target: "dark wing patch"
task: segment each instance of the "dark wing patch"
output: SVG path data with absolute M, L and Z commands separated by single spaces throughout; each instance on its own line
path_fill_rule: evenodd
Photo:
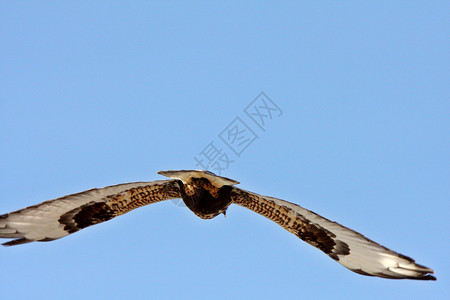
M 272 197 L 263 196 L 233 187 L 231 193 L 232 202 L 249 209 L 270 219 L 308 243 L 316 247 L 347 268 L 359 274 L 394 279 L 405 279 L 436 280 L 435 276 L 429 275 L 434 271 L 416 263 L 413 259 L 393 251 L 369 239 L 357 232 L 292 203 Z
M 73 233 L 84 228 L 106 221 L 140 207 L 167 199 L 180 197 L 179 186 L 178 182 L 170 181 L 160 185 L 141 186 L 134 188 L 106 197 L 103 202 L 91 202 L 70 211 L 61 216 L 59 222 L 64 225 L 64 230 L 69 233 Z
M 64 225 L 64 230 L 70 234 L 87 227 L 93 225 L 109 220 L 115 217 L 114 211 L 107 204 L 103 202 L 91 202 L 78 208 L 72 210 L 62 215 L 58 221 Z
M 276 203 L 267 199 L 259 197 L 255 194 L 247 192 L 237 188 L 234 188 L 231 194 L 233 203 L 243 206 L 273 221 L 285 229 L 294 234 L 306 242 L 319 249 L 334 259 L 339 260 L 338 254 L 345 255 L 349 254 L 349 248 L 347 244 L 341 241 L 337 241 L 335 234 L 313 223 L 302 215 L 293 213 L 291 209 L 286 206 L 277 205 Z

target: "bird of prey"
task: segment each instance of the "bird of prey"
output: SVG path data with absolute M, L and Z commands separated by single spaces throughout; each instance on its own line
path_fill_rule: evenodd
M 139 207 L 169 199 L 181 198 L 189 209 L 201 219 L 211 219 L 220 214 L 225 214 L 230 204 L 237 204 L 253 211 L 273 221 L 282 227 L 323 252 L 333 259 L 352 271 L 364 275 L 393 279 L 436 280 L 431 269 L 415 263 L 413 259 L 393 251 L 369 239 L 355 231 L 323 217 L 298 205 L 272 197 L 264 196 L 235 187 L 239 182 L 228 178 L 216 175 L 209 171 L 193 170 L 181 170 L 177 171 L 161 171 L 157 173 L 173 179 L 145 182 L 140 182 L 121 184 L 98 189 L 93 189 L 48 201 L 0 216 L 0 238 L 10 238 L 14 239 L 2 245 L 11 246 L 37 241 L 52 241 L 63 237 L 87 227 L 109 220 Z

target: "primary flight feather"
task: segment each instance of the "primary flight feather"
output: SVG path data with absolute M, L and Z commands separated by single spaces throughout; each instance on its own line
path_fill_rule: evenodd
M 216 175 L 208 171 L 181 170 L 179 171 L 161 171 L 157 173 L 174 179 L 148 182 L 138 182 L 111 186 L 70 195 L 48 201 L 0 216 L 0 238 L 14 239 L 2 245 L 11 246 L 37 241 L 50 241 L 58 239 L 92 225 L 106 221 L 140 207 L 168 199 L 182 198 L 187 207 L 199 217 L 205 219 L 210 219 L 222 213 L 225 214 L 229 205 L 233 203 L 251 210 L 273 221 L 282 227 L 323 252 L 347 268 L 359 274 L 394 279 L 436 280 L 431 269 L 415 263 L 413 259 L 393 251 L 367 238 L 361 234 L 295 204 L 272 197 L 262 196 L 233 186 L 240 182 Z

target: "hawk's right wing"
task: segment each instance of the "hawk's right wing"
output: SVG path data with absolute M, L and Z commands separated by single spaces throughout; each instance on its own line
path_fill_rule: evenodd
M 347 268 L 359 274 L 394 279 L 407 279 L 436 280 L 435 276 L 429 275 L 434 271 L 416 263 L 413 259 L 393 251 L 369 239 L 355 231 L 323 217 L 298 205 L 272 197 L 263 196 L 234 187 L 231 192 L 232 203 L 245 207 L 275 222 L 282 227 L 323 252 Z

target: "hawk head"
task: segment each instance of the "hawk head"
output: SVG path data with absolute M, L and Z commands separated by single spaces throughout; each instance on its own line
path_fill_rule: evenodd
M 198 216 L 203 219 L 211 219 L 222 213 L 225 215 L 227 208 L 232 203 L 230 196 L 231 186 L 239 183 L 240 182 L 224 177 L 215 175 L 214 173 L 208 171 L 198 170 L 180 170 L 176 171 L 160 171 L 156 173 L 172 178 L 178 179 L 182 182 L 181 195 L 183 200 L 187 207 Z

